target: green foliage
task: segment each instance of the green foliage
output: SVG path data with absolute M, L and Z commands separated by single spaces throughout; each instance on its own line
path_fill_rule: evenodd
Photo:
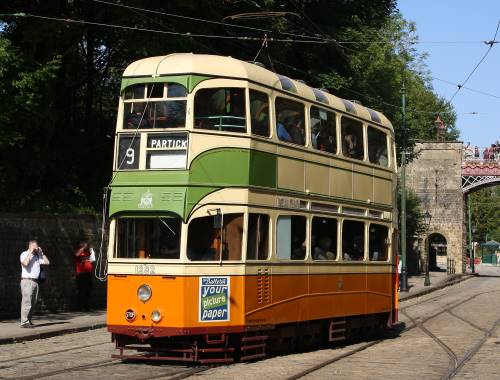
M 476 192 L 470 194 L 471 206 L 471 221 L 476 230 L 473 234 L 473 240 L 482 243 L 491 240 L 495 240 L 500 242 L 500 186 L 482 188 Z
M 406 229 L 408 237 L 412 237 L 421 235 L 425 232 L 427 228 L 424 222 L 422 209 L 420 200 L 415 193 L 407 189 L 406 194 L 406 212 L 407 218 Z M 401 190 L 399 190 L 397 200 L 398 208 L 401 203 Z M 398 220 L 399 224 L 399 229 L 401 229 L 401 219 L 400 215 Z M 410 239 L 408 239 L 408 243 L 410 246 Z
M 0 31 L 0 93 L 3 99 L 0 108 L 0 210 L 50 210 L 61 211 L 99 207 L 102 187 L 110 180 L 112 148 L 121 73 L 128 64 L 143 57 L 179 52 L 189 52 L 228 55 L 245 60 L 252 60 L 261 46 L 261 41 L 250 41 L 184 37 L 28 18 L 4 18 Z M 331 92 L 342 97 L 361 100 L 366 106 L 383 111 L 394 124 L 398 143 L 411 143 L 413 138 L 429 139 L 434 136 L 434 113 L 440 111 L 450 129 L 448 137 L 453 139 L 458 134 L 453 128 L 455 117 L 451 107 L 433 93 L 425 63 L 425 56 L 417 54 L 411 42 L 415 37 L 415 26 L 407 22 L 396 12 L 396 0 L 335 0 L 243 0 L 237 1 L 215 0 L 126 0 L 123 4 L 165 12 L 271 30 L 269 36 L 284 38 L 279 32 L 328 37 L 331 41 L 326 44 L 299 44 L 269 42 L 269 49 L 263 49 L 258 59 L 282 74 L 306 80 L 311 86 L 331 88 Z M 20 0 L 3 4 L 3 13 L 24 13 L 167 31 L 263 37 L 263 32 L 232 28 L 224 25 L 190 21 L 184 19 L 81 0 L 62 2 L 38 2 Z M 225 19 L 236 14 L 265 11 L 288 12 L 285 16 L 249 19 Z M 400 108 L 401 88 L 404 82 L 408 93 L 407 133 L 403 136 Z M 383 43 L 369 44 L 341 44 L 336 41 L 377 41 Z

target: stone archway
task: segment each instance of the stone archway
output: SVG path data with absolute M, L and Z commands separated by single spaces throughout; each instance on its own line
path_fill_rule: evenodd
M 427 240 L 427 244 L 429 257 L 429 270 L 434 271 L 446 271 L 447 265 L 447 240 L 442 234 L 438 233 L 433 233 L 428 236 Z

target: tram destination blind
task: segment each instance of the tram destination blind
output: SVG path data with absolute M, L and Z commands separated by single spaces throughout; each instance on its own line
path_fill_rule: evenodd
M 123 135 L 119 137 L 118 159 L 116 164 L 118 170 L 122 170 L 139 169 L 139 159 L 140 139 L 138 136 L 130 135 Z

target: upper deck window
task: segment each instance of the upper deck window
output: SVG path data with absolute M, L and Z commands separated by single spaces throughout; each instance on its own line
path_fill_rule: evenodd
M 369 108 L 366 108 L 370 115 L 372 121 L 377 123 L 381 123 L 381 121 L 380 117 L 377 112 Z
M 357 114 L 356 110 L 352 102 L 349 101 L 344 99 L 341 99 L 341 100 L 343 103 L 347 112 L 349 112 L 353 114 Z
M 228 132 L 246 132 L 245 107 L 245 93 L 243 88 L 208 88 L 197 91 L 194 100 L 194 128 L 200 129 L 221 131 Z
M 362 123 L 358 121 L 346 117 L 342 117 L 341 122 L 342 153 L 346 157 L 363 160 L 364 156 L 364 147 L 363 130 Z
M 379 130 L 372 127 L 368 127 L 368 157 L 370 162 L 379 165 L 387 167 L 388 165 L 388 157 L 387 136 L 385 133 Z
M 270 135 L 269 102 L 268 95 L 264 93 L 254 90 L 250 90 L 250 101 L 251 123 L 251 130 L 252 134 L 260 136 L 269 137 Z
M 317 101 L 325 104 L 329 104 L 329 102 L 326 96 L 321 90 L 314 88 L 313 87 L 313 92 Z
M 310 110 L 311 139 L 313 148 L 331 153 L 336 153 L 337 147 L 337 138 L 336 129 L 337 127 L 335 114 L 313 106 Z
M 304 104 L 284 98 L 276 98 L 275 104 L 276 114 L 276 129 L 279 140 L 299 145 L 305 145 L 305 121 Z
M 180 128 L 185 126 L 186 110 L 186 99 L 178 99 L 187 97 L 187 89 L 181 85 L 174 83 L 151 83 L 149 84 L 138 84 L 127 87 L 124 93 L 124 106 L 123 129 L 131 129 Z M 165 98 L 169 100 L 160 100 Z
M 282 89 L 288 91 L 295 93 L 297 93 L 297 90 L 295 86 L 291 80 L 287 77 L 286 76 L 278 75 L 278 76 Z
M 181 219 L 177 217 L 157 217 L 155 218 L 121 218 L 117 219 L 117 242 L 116 257 L 121 258 L 131 258 L 146 259 L 150 258 L 159 259 L 179 259 L 180 255 L 180 249 Z

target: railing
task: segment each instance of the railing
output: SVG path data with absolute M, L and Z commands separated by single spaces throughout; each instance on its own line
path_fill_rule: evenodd
M 456 265 L 455 260 L 451 258 L 447 258 L 447 273 L 448 275 L 457 273 L 456 272 Z
M 500 144 L 496 144 L 492 147 L 486 147 L 482 148 L 469 146 L 470 147 L 464 147 L 462 153 L 462 157 L 464 161 L 473 161 L 500 162 Z

